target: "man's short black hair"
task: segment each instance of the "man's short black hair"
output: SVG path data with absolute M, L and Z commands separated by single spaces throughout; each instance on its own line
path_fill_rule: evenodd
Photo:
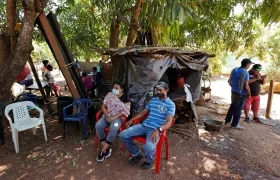
M 45 67 L 48 69 L 52 68 L 53 66 L 50 64 L 49 64 Z
M 242 60 L 241 63 L 241 67 L 244 67 L 249 64 L 254 64 L 250 59 L 246 58 Z
M 46 65 L 50 62 L 48 60 L 44 60 L 41 62 L 45 65 Z
M 97 71 L 97 68 L 94 66 L 92 69 L 92 70 Z
M 82 74 L 83 77 L 86 77 L 87 75 L 84 71 Z

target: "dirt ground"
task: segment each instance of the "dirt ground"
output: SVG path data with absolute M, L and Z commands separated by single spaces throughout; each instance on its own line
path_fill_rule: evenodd
M 132 166 L 127 163 L 129 155 L 126 151 L 121 150 L 121 144 L 118 138 L 113 145 L 113 152 L 111 157 L 107 159 L 102 163 L 98 163 L 95 159 L 99 151 L 93 147 L 93 140 L 94 134 L 90 132 L 88 140 L 83 141 L 81 132 L 77 130 L 75 124 L 67 125 L 66 138 L 62 139 L 62 127 L 57 120 L 57 116 L 51 116 L 46 113 L 45 118 L 48 137 L 48 142 L 44 141 L 43 133 L 41 127 L 37 131 L 37 135 L 34 137 L 30 131 L 19 132 L 20 153 L 16 155 L 12 139 L 10 130 L 7 126 L 5 134 L 6 144 L 0 147 L 0 179 L 7 180 L 67 179 L 74 180 L 94 179 L 103 180 L 108 179 L 113 180 L 124 179 L 122 180 L 139 179 L 184 179 L 252 179 L 256 180 L 273 179 L 280 179 L 280 132 L 280 126 L 272 126 L 256 123 L 252 123 L 248 124 L 241 120 L 241 125 L 245 127 L 245 130 L 237 130 L 225 127 L 219 132 L 214 132 L 206 131 L 202 123 L 196 124 L 187 124 L 183 127 L 187 129 L 191 138 L 185 138 L 178 134 L 170 131 L 168 133 L 170 154 L 169 155 L 169 160 L 165 160 L 164 151 L 162 154 L 160 175 L 153 174 L 153 170 L 142 170 L 139 168 L 141 163 Z M 215 102 L 229 103 L 230 99 L 230 90 L 227 89 L 226 78 L 219 78 L 212 82 L 212 97 Z M 198 115 L 200 120 L 211 119 L 223 121 L 225 115 L 218 115 L 215 111 L 215 105 L 210 103 L 210 107 L 196 106 Z M 278 111 L 280 96 L 276 95 L 274 101 L 272 115 L 276 117 L 280 116 Z M 261 115 L 264 112 L 266 96 L 262 96 Z M 65 82 L 62 78 L 61 82 Z M 226 88 L 218 88 L 222 86 Z M 272 124 L 280 124 L 278 122 Z
M 154 175 L 152 170 L 143 170 L 139 169 L 140 163 L 132 166 L 127 163 L 129 154 L 125 151 L 121 151 L 121 144 L 118 138 L 113 145 L 113 152 L 111 157 L 107 159 L 102 163 L 98 163 L 95 159 L 99 151 L 93 148 L 93 135 L 92 133 L 86 141 L 82 140 L 81 132 L 77 131 L 75 125 L 68 125 L 65 139 L 61 138 L 62 127 L 57 121 L 57 117 L 46 115 L 45 118 L 48 137 L 48 142 L 44 141 L 42 129 L 37 129 L 37 135 L 33 136 L 31 131 L 19 132 L 20 154 L 15 153 L 10 130 L 6 128 L 5 139 L 6 137 L 6 145 L 0 147 L 0 179 L 6 180 L 23 179 L 30 179 L 34 180 L 41 179 L 68 179 L 72 180 L 83 179 L 104 179 L 116 180 L 120 179 L 127 180 L 133 179 L 137 180 L 148 179 L 261 179 L 280 179 L 280 153 L 279 149 L 280 145 L 280 136 L 272 132 L 273 127 L 262 124 L 252 123 L 248 124 L 241 121 L 241 124 L 247 129 L 243 130 L 236 130 L 226 127 L 219 132 L 209 132 L 204 129 L 203 125 L 188 125 L 186 126 L 192 134 L 192 138 L 184 139 L 178 134 L 169 132 L 168 136 L 170 143 L 170 157 L 168 161 L 162 156 L 160 174 Z M 224 117 L 216 114 L 214 109 L 203 107 L 197 107 L 198 116 L 202 119 L 216 119 L 222 121 Z

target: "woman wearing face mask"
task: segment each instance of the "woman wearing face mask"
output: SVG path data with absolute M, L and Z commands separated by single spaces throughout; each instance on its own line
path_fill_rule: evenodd
M 127 117 L 130 113 L 130 103 L 127 97 L 124 93 L 124 89 L 122 84 L 118 83 L 115 83 L 113 87 L 112 92 L 109 92 L 104 99 L 101 109 L 104 115 L 98 120 L 95 126 L 97 135 L 102 145 L 102 149 L 98 156 L 97 156 L 96 160 L 100 162 L 104 161 L 104 159 L 110 157 L 112 152 L 112 150 L 110 147 L 115 138 L 117 133 L 123 122 L 122 116 L 126 116 Z M 110 126 L 110 131 L 107 137 L 104 131 L 105 126 Z

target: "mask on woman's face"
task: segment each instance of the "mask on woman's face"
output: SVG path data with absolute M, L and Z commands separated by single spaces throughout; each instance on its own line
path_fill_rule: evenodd
M 119 95 L 120 93 L 120 91 L 116 89 L 113 89 L 112 92 L 114 95 Z

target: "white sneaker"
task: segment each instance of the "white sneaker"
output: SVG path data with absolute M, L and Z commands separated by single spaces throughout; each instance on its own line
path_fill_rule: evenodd
M 229 126 L 231 123 L 232 122 L 226 123 L 226 121 L 223 125 L 226 127 L 230 127 Z
M 239 130 L 245 129 L 245 128 L 239 125 L 238 125 L 235 127 L 231 126 L 231 128 L 236 129 L 241 129 Z
M 110 148 L 106 150 L 105 154 L 105 158 L 107 158 L 111 156 L 112 150 L 111 148 Z

